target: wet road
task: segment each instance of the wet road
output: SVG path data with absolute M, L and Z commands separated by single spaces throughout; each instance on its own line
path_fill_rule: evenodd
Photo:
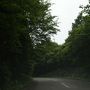
M 51 78 L 34 78 L 33 81 L 34 79 L 34 83 L 32 88 L 28 89 L 29 90 L 90 90 L 90 82 L 89 81 L 81 80 L 75 80 L 65 79 Z

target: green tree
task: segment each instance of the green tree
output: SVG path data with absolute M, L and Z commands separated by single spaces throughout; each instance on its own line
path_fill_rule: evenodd
M 31 40 L 29 36 L 29 33 L 27 31 L 27 22 L 25 14 L 24 16 L 24 11 L 20 4 L 18 3 L 20 2 L 8 0 L 8 1 L 3 0 L 3 1 L 1 0 L 0 3 L 0 18 L 1 16 L 0 23 L 0 53 L 1 53 L 0 56 L 0 88 L 3 88 L 8 82 L 8 86 L 12 81 L 15 82 L 20 80 L 24 80 L 25 77 L 27 77 L 26 74 L 32 69 L 29 69 L 31 66 L 29 62 L 30 62 L 31 58 L 29 58 L 31 54 L 29 55 L 27 55 L 31 52 L 32 48 L 32 45 Z M 29 67 L 25 67 L 28 65 L 29 65 Z M 24 73 L 25 75 L 23 75 Z M 26 58 L 23 58 L 24 57 Z
M 64 55 L 63 57 L 67 60 L 64 61 L 66 61 L 68 68 L 71 64 L 71 67 L 79 67 L 84 68 L 82 69 L 86 72 L 84 73 L 89 73 L 90 65 L 89 66 L 90 62 L 89 60 L 90 58 L 89 54 L 90 52 L 90 13 L 89 15 L 90 9 L 90 5 L 88 4 L 87 6 L 83 7 L 83 9 L 75 21 L 75 23 L 73 23 L 72 28 L 72 30 L 69 34 L 69 36 L 66 41 L 64 45 L 63 51 Z
M 56 21 L 54 21 L 55 16 L 52 16 L 50 12 L 49 8 L 51 4 L 46 1 L 40 0 L 14 0 L 16 1 L 8 0 L 1 0 L 0 3 L 0 40 L 0 86 L 1 90 L 5 86 L 6 86 L 5 89 L 6 90 L 7 85 L 9 85 L 9 83 L 14 82 L 17 84 L 17 82 L 22 82 L 26 80 L 27 78 L 31 76 L 32 72 L 33 61 L 32 60 L 34 56 L 34 48 L 36 48 L 38 44 L 40 44 L 50 40 L 50 35 L 54 33 L 56 33 L 57 29 L 56 28 L 57 24 Z

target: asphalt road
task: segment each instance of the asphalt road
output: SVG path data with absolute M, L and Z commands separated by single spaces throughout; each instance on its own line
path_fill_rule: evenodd
M 28 90 L 90 90 L 90 82 L 89 81 L 81 80 L 75 80 L 65 79 L 51 78 L 35 78 L 33 79 L 34 81 L 32 88 L 29 89 L 28 87 Z

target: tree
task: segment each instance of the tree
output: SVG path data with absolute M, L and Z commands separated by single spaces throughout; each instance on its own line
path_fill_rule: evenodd
M 33 76 L 40 76 L 54 70 L 56 66 L 57 68 L 57 65 L 55 65 L 57 61 L 57 59 L 55 58 L 58 58 L 54 56 L 58 55 L 56 54 L 57 52 L 56 49 L 58 46 L 56 43 L 49 41 L 45 43 L 41 45 L 41 44 L 36 47 L 34 51 L 34 53 L 35 57 L 34 55 L 35 64 Z M 56 50 L 56 53 L 53 53 L 55 52 Z
M 50 40 L 50 36 L 51 34 L 55 34 L 57 30 L 56 26 L 57 28 L 57 22 L 53 20 L 56 19 L 54 18 L 56 17 L 51 15 L 49 7 L 52 5 L 46 1 L 41 0 L 40 3 L 38 0 L 34 1 L 39 3 L 36 4 L 36 2 L 33 8 L 31 13 L 30 11 L 28 14 L 28 22 L 29 26 L 28 24 L 29 27 L 30 35 L 33 41 L 34 46 L 35 45 L 39 43 L 44 43 L 46 41 Z
M 15 1 L 7 0 L 9 1 L 1 0 L 0 3 L 0 18 L 1 16 L 0 23 L 0 44 L 1 42 L 0 47 L 0 76 L 1 74 L 0 79 L 0 88 L 4 88 L 3 89 L 5 88 L 3 87 L 8 84 L 9 86 L 11 82 L 12 84 L 12 81 L 16 83 L 17 79 L 18 81 L 21 80 L 25 80 L 24 78 L 28 77 L 26 75 L 28 72 L 32 73 L 29 71 L 31 70 L 31 66 L 33 66 L 28 62 L 31 62 L 31 54 L 28 54 L 31 52 L 32 48 L 32 44 L 31 40 L 29 36 L 29 33 L 27 31 L 27 21 L 25 15 L 23 14 L 24 12 L 23 7 L 22 9 L 19 3 L 20 2 Z M 27 66 L 28 64 L 29 66 L 29 67 Z M 6 88 L 8 86 L 4 87 Z M 26 74 L 24 75 L 22 74 Z
M 89 73 L 90 66 L 89 63 L 90 63 L 89 59 L 90 59 L 89 55 L 90 51 L 90 46 L 89 48 L 90 44 L 90 13 L 89 15 L 90 11 L 90 5 L 88 4 L 87 6 L 83 7 L 83 9 L 75 21 L 76 22 L 72 24 L 72 30 L 69 34 L 69 36 L 66 41 L 64 45 L 65 45 L 64 50 L 63 48 L 64 52 L 63 50 L 64 53 L 67 52 L 65 55 L 65 59 L 67 60 L 65 60 L 68 64 L 68 66 L 73 65 L 71 66 L 77 67 L 81 67 L 87 72 L 85 73 Z
M 57 29 L 56 28 L 57 24 L 54 20 L 55 17 L 51 15 L 49 8 L 51 4 L 46 1 L 40 0 L 14 0 L 16 1 L 8 0 L 1 0 L 0 3 L 0 40 L 0 77 L 0 86 L 3 90 L 5 85 L 10 85 L 8 84 L 13 82 L 17 84 L 17 82 L 22 82 L 24 81 L 31 76 L 32 72 L 33 61 L 32 61 L 34 53 L 33 52 L 37 45 L 45 42 L 50 40 L 50 35 L 54 33 L 56 33 Z M 7 86 L 5 88 L 6 89 Z

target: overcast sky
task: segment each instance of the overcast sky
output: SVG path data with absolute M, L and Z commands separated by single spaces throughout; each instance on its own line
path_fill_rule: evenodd
M 53 40 L 59 44 L 63 44 L 65 41 L 65 40 L 68 36 L 68 31 L 70 31 L 72 26 L 73 21 L 74 23 L 74 18 L 75 20 L 81 10 L 79 7 L 80 5 L 84 5 L 88 4 L 88 0 L 52 0 L 49 2 L 54 3 L 51 8 L 52 9 L 51 14 L 52 12 L 52 15 L 58 16 L 59 20 L 57 21 L 60 22 L 59 25 L 60 32 L 56 33 L 58 34 L 54 36 L 53 39 Z

